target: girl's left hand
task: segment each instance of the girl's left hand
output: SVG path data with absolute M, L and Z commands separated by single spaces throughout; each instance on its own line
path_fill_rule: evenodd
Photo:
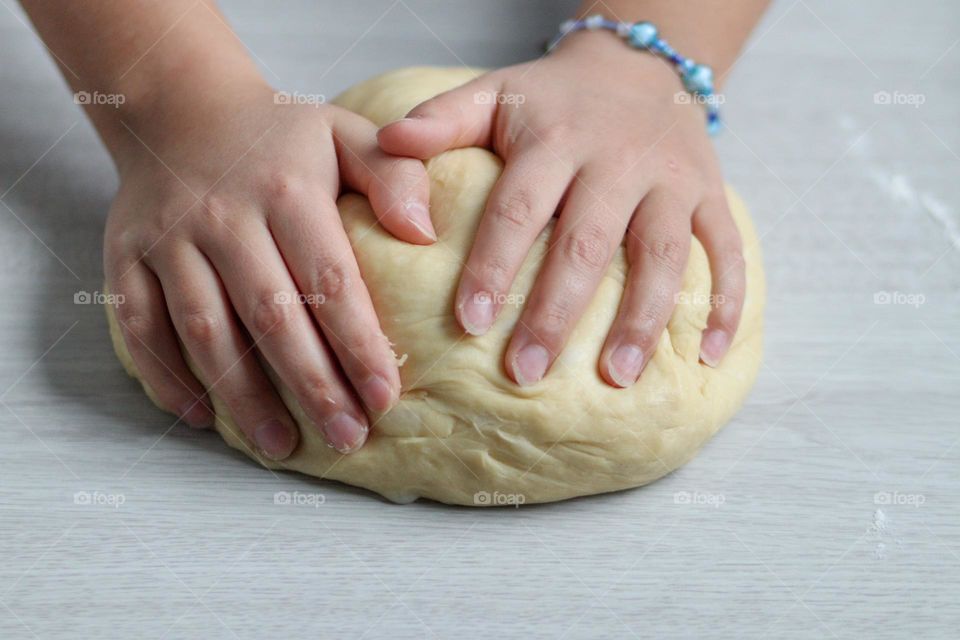
M 490 328 L 531 246 L 556 211 L 560 216 L 551 238 L 548 255 L 506 351 L 506 369 L 520 386 L 538 382 L 556 359 L 591 299 L 616 249 L 625 241 L 630 268 L 620 308 L 600 355 L 599 370 L 609 384 L 623 388 L 633 384 L 654 352 L 673 309 L 689 253 L 691 232 L 700 240 L 707 253 L 713 278 L 713 305 L 701 343 L 701 361 L 714 367 L 728 350 L 738 325 L 745 292 L 745 275 L 740 236 L 727 205 L 720 169 L 706 130 L 704 107 L 686 99 L 678 74 L 660 58 L 630 49 L 609 33 L 585 32 L 568 36 L 552 54 L 540 60 L 494 71 L 419 105 L 405 118 L 379 130 L 379 145 L 390 154 L 428 159 L 449 149 L 471 146 L 489 147 L 505 160 L 505 169 L 490 196 L 456 295 L 456 317 L 467 332 L 478 336 Z

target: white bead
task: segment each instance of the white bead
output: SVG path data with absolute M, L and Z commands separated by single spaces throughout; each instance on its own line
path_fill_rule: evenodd
M 616 34 L 621 37 L 626 37 L 630 35 L 632 25 L 630 23 L 620 22 L 617 25 Z
M 604 22 L 604 17 L 601 15 L 593 15 L 585 18 L 585 26 L 590 30 L 594 30 L 598 29 L 602 27 Z

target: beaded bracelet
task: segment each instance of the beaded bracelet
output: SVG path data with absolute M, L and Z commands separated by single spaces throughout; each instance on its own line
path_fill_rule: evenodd
M 648 51 L 663 57 L 673 64 L 680 75 L 685 89 L 706 106 L 708 131 L 712 136 L 719 132 L 721 125 L 719 110 L 715 99 L 711 99 L 714 94 L 712 67 L 698 63 L 677 53 L 659 34 L 657 27 L 649 22 L 628 23 L 609 20 L 601 15 L 592 15 L 583 19 L 565 21 L 560 27 L 560 33 L 547 45 L 547 52 L 551 51 L 568 34 L 583 30 L 608 30 L 614 32 L 634 48 Z

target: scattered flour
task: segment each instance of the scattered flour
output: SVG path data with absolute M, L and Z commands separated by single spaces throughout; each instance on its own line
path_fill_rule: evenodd
M 892 200 L 911 213 L 925 213 L 941 227 L 948 241 L 956 248 L 960 248 L 960 226 L 956 212 L 952 208 L 930 193 L 917 190 L 906 175 L 891 172 L 871 161 L 871 141 L 868 133 L 852 139 L 850 153 L 860 159 L 865 164 L 868 176 L 875 185 Z M 851 116 L 844 114 L 839 117 L 840 128 L 852 134 L 856 134 L 858 127 L 857 123 Z
M 875 544 L 874 551 L 874 557 L 879 560 L 885 560 L 887 556 L 888 543 L 892 540 L 899 548 L 904 543 L 901 539 L 893 537 L 893 532 L 887 515 L 882 509 L 877 508 L 873 515 L 873 522 L 868 532 Z
M 886 545 L 884 541 L 887 535 L 887 518 L 884 510 L 877 508 L 874 513 L 872 531 L 876 538 L 876 544 L 874 552 L 874 556 L 878 559 L 886 559 Z

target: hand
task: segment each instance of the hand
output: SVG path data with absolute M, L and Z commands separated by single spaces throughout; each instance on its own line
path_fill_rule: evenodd
M 283 459 L 296 448 L 300 432 L 260 363 L 257 352 L 271 365 L 333 447 L 346 453 L 363 444 L 369 424 L 362 405 L 377 413 L 388 410 L 397 400 L 401 386 L 396 362 L 376 316 L 335 205 L 341 181 L 368 196 L 382 224 L 400 239 L 424 245 L 436 239 L 427 212 L 428 184 L 422 162 L 388 157 L 377 147 L 374 125 L 354 114 L 329 105 L 275 104 L 273 91 L 261 82 L 233 82 L 188 98 L 167 89 L 162 99 L 178 108 L 158 108 L 134 118 L 124 152 L 117 158 L 122 184 L 109 213 L 105 241 L 105 270 L 109 288 L 124 297 L 117 314 L 126 344 L 138 368 L 165 406 L 196 427 L 213 421 L 205 393 L 215 390 L 245 435 L 270 458 Z M 177 340 L 182 343 L 208 385 L 207 390 L 189 369 Z
M 737 329 L 746 287 L 740 235 L 728 210 L 721 173 L 707 134 L 703 107 L 675 98 L 683 91 L 679 76 L 660 59 L 631 50 L 609 34 L 588 32 L 569 37 L 545 59 L 495 71 L 419 105 L 404 119 L 380 129 L 379 145 L 388 153 L 426 159 L 453 147 L 478 146 L 490 147 L 505 160 L 505 169 L 490 196 L 456 294 L 455 313 L 464 330 L 476 336 L 485 333 L 494 322 L 504 298 L 533 243 L 555 212 L 559 215 L 546 259 L 506 352 L 505 368 L 520 386 L 539 382 L 558 356 L 593 295 L 617 247 L 625 241 L 630 268 L 621 305 L 600 356 L 599 369 L 607 383 L 623 388 L 633 384 L 654 352 L 672 312 L 688 257 L 692 232 L 704 246 L 710 261 L 714 301 L 701 342 L 701 361 L 714 367 L 726 352 Z

